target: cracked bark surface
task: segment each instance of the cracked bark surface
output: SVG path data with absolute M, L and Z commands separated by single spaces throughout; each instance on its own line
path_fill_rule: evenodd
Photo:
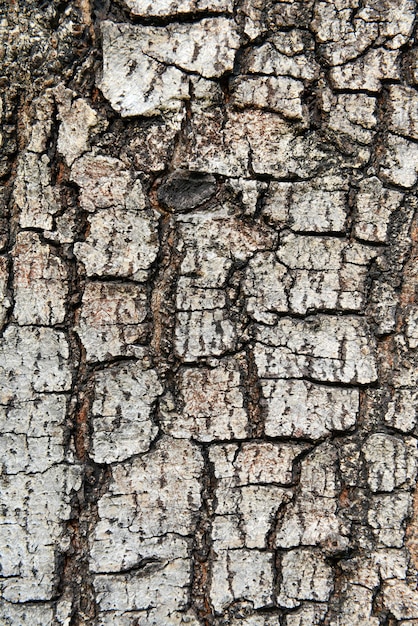
M 49 2 L 12 0 L 1 18 L 0 291 L 0 564 L 0 624 L 17 626 L 410 626 L 418 623 L 418 381 L 417 220 L 418 140 L 418 53 L 415 0 L 53 0 Z

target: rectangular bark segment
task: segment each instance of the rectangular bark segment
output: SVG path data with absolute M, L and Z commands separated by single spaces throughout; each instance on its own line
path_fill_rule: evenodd
M 14 257 L 13 267 L 14 275 L 14 292 L 15 302 L 14 315 L 19 325 L 35 324 L 49 326 L 64 322 L 66 311 L 66 301 L 68 294 L 68 273 L 65 263 L 55 252 L 53 247 L 43 243 L 37 233 L 27 232 L 21 232 L 17 237 L 13 251 Z M 32 298 L 35 291 L 37 295 L 36 299 Z
M 304 437 L 312 439 L 320 439 L 334 432 L 351 430 L 355 427 L 359 408 L 359 389 L 338 388 L 320 385 L 303 380 L 262 380 L 262 393 L 265 400 L 267 409 L 265 431 L 268 436 L 297 437 Z
M 239 45 L 239 38 L 235 22 L 224 17 L 203 19 L 196 23 L 171 25 L 162 28 L 156 27 L 133 26 L 126 24 L 117 24 L 106 21 L 102 25 L 104 56 L 103 78 L 101 88 L 116 110 L 120 111 L 123 116 L 142 115 L 148 116 L 180 110 L 182 102 L 189 99 L 189 86 L 188 73 L 192 72 L 208 78 L 218 77 L 233 68 L 235 55 Z M 119 64 L 120 70 L 115 81 L 114 65 Z
M 271 182 L 265 198 L 263 209 L 263 214 L 277 224 L 289 225 L 294 231 L 309 232 L 345 232 L 347 216 L 347 183 L 343 178 L 328 176 L 305 182 Z
M 205 442 L 230 439 L 243 439 L 247 437 L 250 426 L 243 390 L 243 382 L 244 372 L 240 366 L 240 359 L 223 359 L 213 368 L 189 368 L 180 370 L 177 378 L 176 401 L 182 404 L 177 412 L 169 412 L 163 419 L 164 428 L 173 436 L 184 438 L 192 438 L 198 441 Z
M 362 319 L 351 316 L 340 317 L 324 315 L 317 315 L 302 320 L 282 318 L 274 328 L 258 327 L 256 333 L 255 357 L 259 375 L 263 378 L 313 378 L 319 381 L 366 384 L 375 381 L 377 375 L 374 343 L 366 323 Z
M 158 428 L 153 418 L 156 400 L 163 390 L 158 380 L 158 376 L 155 370 L 150 367 L 149 358 L 145 350 L 137 354 L 138 360 L 124 365 L 117 365 L 98 372 L 94 375 L 94 399 L 91 410 L 92 416 L 92 442 L 91 457 L 98 463 L 121 462 L 137 454 L 148 451 L 158 432 Z
M 65 454 L 66 397 L 62 393 L 70 391 L 71 375 L 68 360 L 68 345 L 63 333 L 48 328 L 31 326 L 21 327 L 9 325 L 0 341 L 0 419 L 3 434 L 1 442 L 4 473 L 1 478 L 0 507 L 4 513 L 0 523 L 0 568 L 3 576 L 2 591 L 4 599 L 12 603 L 44 601 L 51 601 L 56 593 L 56 573 L 55 560 L 66 545 L 65 522 L 71 518 L 71 499 L 81 485 L 80 469 L 75 465 L 69 464 Z M 21 612 L 11 610 L 12 618 L 20 619 Z M 47 617 L 50 611 L 46 610 L 40 616 Z
M 104 361 L 116 356 L 127 355 L 135 355 L 135 349 L 134 344 L 147 336 L 148 327 L 145 321 L 147 313 L 146 307 L 147 299 L 144 287 L 130 283 L 126 284 L 107 282 L 92 282 L 87 284 L 84 292 L 77 331 L 85 347 L 88 361 Z
M 146 17 L 153 16 L 175 16 L 176 14 L 193 13 L 207 11 L 228 12 L 232 13 L 234 7 L 233 0 L 159 0 L 155 1 L 145 0 L 125 0 L 125 2 L 131 10 L 132 14 Z
M 191 562 L 189 550 L 190 536 L 194 531 L 198 512 L 201 505 L 201 487 L 200 483 L 203 461 L 199 449 L 189 442 L 164 437 L 147 455 L 115 465 L 109 491 L 99 500 L 98 511 L 100 520 L 96 527 L 92 541 L 90 568 L 97 574 L 94 579 L 99 608 L 116 621 L 126 611 L 142 611 L 160 623 L 186 608 L 191 571 Z
M 232 551 L 220 551 L 213 565 L 213 579 L 210 594 L 215 613 L 221 613 L 236 597 L 249 602 L 256 609 L 271 606 L 273 598 L 273 555 L 268 553 L 255 550 L 234 550 Z

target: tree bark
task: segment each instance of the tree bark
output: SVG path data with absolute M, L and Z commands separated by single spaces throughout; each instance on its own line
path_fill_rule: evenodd
M 417 282 L 418 74 L 414 0 L 75 0 L 46 2 L 9 0 L 2 19 L 2 152 L 0 166 L 4 212 L 0 218 L 0 411 L 1 427 L 0 622 L 15 626 L 178 626 L 386 626 L 418 624 L 417 358 L 418 336 Z

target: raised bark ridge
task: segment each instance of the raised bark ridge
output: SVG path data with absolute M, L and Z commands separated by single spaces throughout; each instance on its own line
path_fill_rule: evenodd
M 418 624 L 417 357 L 418 338 L 416 197 L 418 174 L 418 55 L 415 37 L 415 0 L 164 0 L 72 1 L 64 4 L 57 1 L 45 5 L 14 1 L 0 25 L 3 40 L 1 193 L 5 210 L 0 219 L 0 420 L 1 424 L 0 623 L 37 626 L 386 626 Z

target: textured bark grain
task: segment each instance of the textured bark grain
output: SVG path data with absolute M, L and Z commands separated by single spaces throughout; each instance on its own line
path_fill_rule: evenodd
M 0 65 L 0 460 L 0 623 L 10 626 L 401 626 L 418 624 L 418 370 L 417 235 L 418 139 L 418 55 L 415 0 L 77 0 L 44 2 L 16 0 L 2 4 Z

